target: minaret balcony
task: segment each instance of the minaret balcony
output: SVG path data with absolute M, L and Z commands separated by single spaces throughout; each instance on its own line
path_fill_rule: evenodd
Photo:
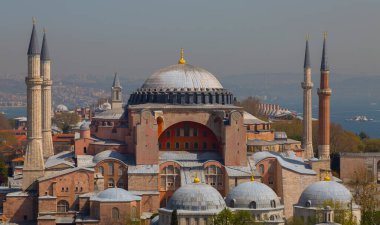
M 313 85 L 313 83 L 309 82 L 301 82 L 301 85 L 303 89 L 312 89 Z
M 329 88 L 322 89 L 318 88 L 318 92 L 317 90 L 318 95 L 322 95 L 329 96 L 332 94 L 332 90 Z

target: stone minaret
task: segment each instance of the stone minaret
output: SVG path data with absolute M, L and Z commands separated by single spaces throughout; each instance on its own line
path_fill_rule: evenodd
M 112 109 L 121 109 L 122 107 L 122 88 L 120 84 L 119 78 L 116 72 L 115 74 L 113 84 L 111 90 L 111 105 Z
M 305 56 L 304 61 L 304 80 L 301 84 L 303 90 L 303 138 L 302 147 L 304 150 L 306 160 L 314 157 L 312 141 L 312 94 L 311 92 L 313 85 L 311 78 L 311 73 L 310 60 L 308 40 L 306 40 Z
M 46 159 L 54 154 L 52 138 L 51 125 L 51 119 L 52 101 L 51 88 L 52 84 L 51 77 L 51 64 L 46 37 L 46 33 L 44 29 L 44 34 L 43 38 L 40 61 L 41 59 L 41 76 L 43 80 L 42 87 L 42 137 L 43 155 L 45 159 Z
M 324 36 L 322 58 L 320 72 L 321 70 L 320 87 L 318 90 L 319 102 L 319 130 L 318 155 L 320 159 L 330 159 L 330 102 L 331 90 L 329 86 L 329 77 L 330 73 L 327 59 L 326 44 L 326 39 L 327 35 L 325 32 Z
M 44 164 L 42 146 L 42 131 L 41 127 L 42 123 L 41 118 L 42 114 L 41 109 L 41 91 L 42 79 L 40 75 L 40 56 L 37 36 L 35 29 L 35 23 L 33 20 L 33 27 L 28 50 L 28 76 L 26 77 L 27 93 L 27 144 L 23 172 L 22 190 L 32 189 L 36 189 L 35 181 L 44 174 Z

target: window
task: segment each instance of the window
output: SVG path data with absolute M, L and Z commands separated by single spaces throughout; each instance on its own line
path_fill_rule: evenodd
M 306 207 L 311 207 L 311 201 L 309 199 L 305 204 Z
M 198 143 L 199 142 L 195 142 L 194 145 L 194 149 L 198 149 L 199 148 Z
M 207 137 L 207 131 L 203 131 L 203 136 L 206 137 Z
M 173 165 L 169 165 L 161 170 L 160 173 L 160 186 L 161 190 L 176 190 L 180 185 L 180 172 L 179 168 L 174 167 Z
M 84 147 L 84 153 L 87 153 L 87 149 L 88 148 Z
M 121 166 L 119 166 L 118 171 L 118 175 L 121 176 L 123 175 L 123 167 Z
M 203 142 L 203 149 L 207 149 L 207 143 L 205 142 Z
M 179 143 L 177 141 L 175 144 L 176 149 L 177 149 L 181 148 L 179 147 Z
M 205 168 L 205 173 L 206 183 L 210 185 L 219 190 L 222 190 L 224 187 L 224 181 L 223 183 L 224 176 L 222 171 L 221 168 L 214 165 L 212 165 Z
M 104 177 L 104 169 L 101 165 L 98 170 L 99 170 L 99 174 L 100 172 Z
M 233 199 L 230 201 L 230 207 L 233 208 L 235 207 L 235 203 L 236 201 L 237 200 Z
M 167 142 L 166 145 L 166 149 L 170 149 L 170 142 Z
M 189 149 L 189 143 L 187 141 L 185 144 L 185 149 Z
M 119 181 L 117 185 L 117 187 L 122 188 L 124 188 L 124 183 L 121 181 Z
M 186 225 L 190 225 L 190 218 L 186 218 Z
M 253 202 L 250 202 L 249 207 L 251 209 L 256 209 L 257 207 L 257 205 L 255 201 L 251 201 Z
M 193 136 L 198 136 L 198 129 L 197 128 L 193 128 Z
M 189 125 L 186 124 L 184 127 L 184 136 L 186 137 L 190 136 L 190 130 Z
M 268 178 L 268 183 L 271 185 L 275 184 L 274 183 L 273 178 L 274 177 L 270 176 Z
M 112 176 L 113 174 L 114 176 L 114 164 L 112 163 L 108 163 L 108 175 Z
M 57 212 L 68 212 L 69 208 L 69 204 L 68 202 L 64 200 L 60 200 L 57 205 Z
M 112 207 L 112 219 L 119 219 L 119 212 L 118 208 L 114 207 L 113 209 Z
M 271 200 L 270 203 L 272 208 L 276 208 L 276 204 L 275 200 Z
M 259 165 L 259 170 L 262 176 L 264 173 L 264 165 L 262 164 Z
M 114 180 L 111 178 L 112 179 L 108 179 L 108 187 L 114 187 Z
M 166 132 L 166 137 L 170 137 L 170 131 L 168 129 Z
M 176 136 L 179 137 L 181 132 L 180 133 L 180 128 L 177 128 L 176 131 Z

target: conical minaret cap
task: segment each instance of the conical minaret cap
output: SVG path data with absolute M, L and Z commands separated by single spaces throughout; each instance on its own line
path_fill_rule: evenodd
M 50 60 L 50 57 L 47 43 L 46 34 L 45 30 L 44 29 L 43 42 L 42 40 L 41 56 L 41 60 L 46 61 Z
M 307 36 L 306 40 L 305 55 L 304 62 L 304 66 L 305 70 L 306 68 L 310 68 L 311 67 L 310 63 L 310 59 L 309 48 L 308 38 Z
M 31 35 L 29 45 L 27 54 L 29 55 L 33 55 L 40 54 L 39 49 L 40 51 L 39 47 L 38 40 L 36 32 L 35 24 L 35 20 L 33 18 L 33 26 Z
M 118 75 L 119 74 L 115 73 L 114 79 L 112 87 L 117 87 L 121 88 L 121 87 Z
M 320 70 L 323 71 L 329 71 L 329 68 L 327 56 L 327 49 L 326 45 L 327 33 L 324 33 L 323 48 L 321 64 L 321 66 Z

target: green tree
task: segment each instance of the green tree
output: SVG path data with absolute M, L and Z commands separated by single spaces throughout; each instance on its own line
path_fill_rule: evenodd
M 351 208 L 348 208 L 343 205 L 344 203 L 337 201 L 328 200 L 324 202 L 323 207 L 324 208 L 328 207 L 327 206 L 331 207 L 334 211 L 334 222 L 344 225 L 356 225 L 356 221 L 354 219 Z M 324 216 L 320 210 L 319 215 L 316 216 L 321 220 Z
M 257 116 L 258 114 L 258 112 L 260 101 L 258 98 L 250 96 L 251 97 L 246 98 L 241 101 L 236 102 L 235 105 L 238 106 L 243 107 L 245 111 L 246 111 L 251 114 Z
M 367 152 L 380 152 L 380 139 L 367 139 L 363 141 L 364 143 L 364 151 Z
M 292 217 L 287 220 L 286 225 L 305 225 L 304 221 L 302 221 L 304 220 L 298 217 Z
M 72 126 L 76 125 L 80 120 L 80 116 L 75 113 L 71 112 L 59 112 L 54 116 L 53 121 L 54 124 L 61 129 L 62 129 L 63 133 L 69 133 Z
M 232 212 L 230 209 L 226 208 L 216 215 L 210 218 L 209 219 L 207 224 L 212 225 L 251 225 L 253 224 L 258 225 L 263 223 L 261 223 L 255 222 L 255 221 L 251 214 L 247 211 L 240 211 Z
M 358 136 L 359 136 L 361 140 L 368 139 L 370 138 L 365 132 L 361 131 Z
M 177 211 L 175 208 L 172 212 L 171 217 L 171 221 L 170 225 L 178 225 Z

